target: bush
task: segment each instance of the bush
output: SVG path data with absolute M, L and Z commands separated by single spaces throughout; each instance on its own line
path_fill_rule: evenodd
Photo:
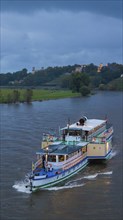
M 25 92 L 24 97 L 24 101 L 28 103 L 31 103 L 32 101 L 33 91 L 31 89 L 27 89 Z
M 82 86 L 81 85 L 80 92 L 82 96 L 86 96 L 90 94 L 90 89 L 86 86 Z
M 12 102 L 15 103 L 19 102 L 20 96 L 20 92 L 18 90 L 14 90 L 12 96 Z
M 105 84 L 100 84 L 99 86 L 99 90 L 105 90 L 106 88 Z

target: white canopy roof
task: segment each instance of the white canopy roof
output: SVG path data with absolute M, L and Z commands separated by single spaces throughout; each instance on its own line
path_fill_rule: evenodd
M 106 120 L 92 119 L 87 119 L 87 120 L 83 126 L 78 124 L 80 123 L 79 122 L 69 125 L 69 129 L 74 130 L 80 130 L 89 131 L 97 127 L 98 126 L 99 126 L 104 123 L 106 123 Z M 65 127 L 60 130 L 62 130 L 68 129 L 68 126 Z

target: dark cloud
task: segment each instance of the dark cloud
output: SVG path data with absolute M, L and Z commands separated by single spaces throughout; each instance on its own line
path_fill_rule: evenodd
M 117 8 L 115 5 L 116 1 L 81 1 L 69 1 L 65 2 L 51 1 L 19 1 L 2 1 L 1 20 L 1 71 L 5 72 L 18 70 L 26 67 L 29 71 L 34 66 L 39 69 L 43 66 L 45 67 L 50 66 L 76 64 L 74 63 L 83 64 L 94 63 L 98 65 L 100 63 L 115 62 L 122 63 L 122 22 L 118 13 L 121 8 L 119 8 L 121 1 L 117 1 Z
M 32 13 L 38 10 L 62 10 L 75 11 L 73 12 L 82 11 L 86 11 L 94 13 L 103 14 L 107 16 L 117 17 L 118 18 L 122 18 L 122 0 L 84 0 L 86 1 L 82 0 L 54 0 L 56 1 L 48 0 L 43 0 L 45 1 L 39 0 L 2 0 L 1 3 L 1 7 L 3 11 L 17 11 L 21 13 Z

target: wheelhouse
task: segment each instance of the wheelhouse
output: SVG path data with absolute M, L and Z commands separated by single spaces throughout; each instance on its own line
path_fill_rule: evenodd
M 61 129 L 62 133 L 62 137 L 64 141 L 90 141 L 92 137 L 97 135 L 105 130 L 106 130 L 106 120 L 91 119 L 87 119 L 86 117 L 86 120 L 81 122 L 82 119 L 79 120 L 79 122 L 69 125 Z
M 65 163 L 65 162 L 71 158 L 75 158 L 79 156 L 77 155 L 85 155 L 83 154 L 87 153 L 87 148 L 88 142 L 79 142 L 78 144 L 72 145 L 68 145 L 61 143 L 57 145 L 56 144 L 52 144 L 47 147 L 47 149 L 40 149 L 40 151 L 36 152 L 37 156 L 37 157 L 43 165 L 43 157 L 46 164 L 46 162 L 53 165 L 51 166 L 56 169 L 56 165 Z

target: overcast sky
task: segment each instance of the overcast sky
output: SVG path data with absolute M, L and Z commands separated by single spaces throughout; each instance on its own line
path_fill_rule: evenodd
M 26 67 L 30 72 L 33 66 L 37 69 L 40 69 L 41 67 L 56 66 L 79 64 L 88 64 L 93 63 L 97 65 L 101 63 L 105 64 L 114 62 L 121 63 L 123 62 L 123 54 L 122 49 L 123 43 L 122 36 L 123 32 L 122 28 L 123 22 L 122 0 L 101 0 L 93 1 L 95 0 L 85 1 L 69 0 L 65 1 L 55 0 L 56 1 L 47 0 L 43 1 L 39 0 L 7 0 L 1 0 L 1 61 L 0 61 L 2 73 L 18 71 Z

